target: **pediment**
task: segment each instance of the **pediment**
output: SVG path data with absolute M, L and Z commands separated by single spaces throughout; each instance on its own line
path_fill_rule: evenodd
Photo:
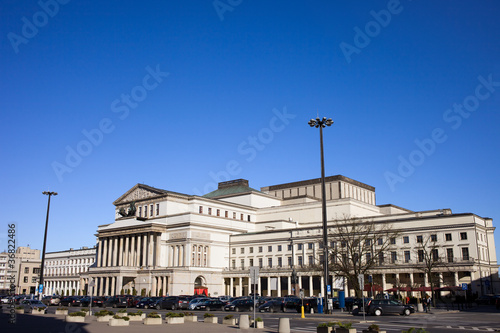
M 161 196 L 165 195 L 167 191 L 166 191 L 141 184 L 138 184 L 124 194 L 113 203 L 116 206 L 127 203 L 141 201 L 147 199 Z

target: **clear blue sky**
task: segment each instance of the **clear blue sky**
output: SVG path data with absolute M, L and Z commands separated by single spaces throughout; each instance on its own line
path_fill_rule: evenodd
M 500 2 L 496 1 L 255 1 L 167 1 L 56 1 L 8 0 L 0 4 L 1 90 L 0 106 L 2 173 L 1 179 L 2 225 L 0 245 L 6 248 L 7 223 L 17 223 L 18 244 L 42 249 L 47 198 L 41 191 L 58 191 L 59 195 L 52 199 L 47 252 L 94 245 L 97 226 L 114 221 L 113 201 L 137 183 L 189 194 L 205 194 L 230 168 L 232 178 L 247 178 L 253 188 L 320 177 L 319 132 L 306 124 L 309 119 L 318 115 L 331 117 L 336 123 L 325 131 L 326 175 L 341 174 L 376 187 L 378 204 L 394 204 L 413 210 L 451 209 L 456 213 L 473 213 L 500 221 L 500 179 L 498 172 L 500 145 L 498 135 L 500 92 Z M 500 234 L 496 232 L 497 250 L 500 246 Z

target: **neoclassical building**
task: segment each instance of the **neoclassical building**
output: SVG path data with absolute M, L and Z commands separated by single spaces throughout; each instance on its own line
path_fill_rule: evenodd
M 251 294 L 250 267 L 259 267 L 259 279 L 255 288 L 259 294 L 280 296 L 297 293 L 298 289 L 303 289 L 305 296 L 323 294 L 323 273 L 317 264 L 322 254 L 321 191 L 320 178 L 264 187 L 260 191 L 250 187 L 247 180 L 240 179 L 219 183 L 218 189 L 203 196 L 189 195 L 137 184 L 115 201 L 116 218 L 112 223 L 98 226 L 97 234 L 98 240 L 96 262 L 87 275 L 95 282 L 94 295 L 110 295 L 124 293 L 160 295 L 176 295 L 200 293 L 240 296 Z M 376 223 L 389 224 L 400 233 L 393 239 L 385 257 L 370 273 L 374 283 L 385 290 L 395 286 L 408 285 L 428 286 L 428 275 L 420 270 L 421 256 L 416 249 L 423 238 L 431 238 L 437 246 L 435 252 L 446 259 L 449 264 L 434 271 L 439 286 L 459 286 L 465 283 L 470 291 L 479 294 L 499 292 L 498 268 L 493 233 L 493 220 L 470 213 L 453 214 L 450 209 L 416 212 L 393 205 L 376 205 L 374 187 L 337 174 L 326 178 L 326 203 L 329 222 L 346 216 L 356 217 Z M 333 290 L 344 289 L 349 295 L 353 292 L 346 283 L 332 272 L 328 281 Z M 292 269 L 298 274 L 296 284 L 292 283 Z

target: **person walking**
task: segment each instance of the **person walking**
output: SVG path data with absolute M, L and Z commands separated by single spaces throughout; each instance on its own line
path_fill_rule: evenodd
M 426 313 L 427 312 L 431 311 L 430 310 L 431 304 L 431 297 L 428 297 L 426 301 L 427 301 Z

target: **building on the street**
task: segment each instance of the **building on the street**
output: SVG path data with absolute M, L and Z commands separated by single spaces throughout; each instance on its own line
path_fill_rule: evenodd
M 8 271 L 9 271 L 8 266 L 9 254 L 6 252 L 1 252 L 0 255 L 0 294 L 6 294 L 9 292 L 10 288 L 10 283 Z
M 249 268 L 257 265 L 261 270 L 256 292 L 262 295 L 282 296 L 294 293 L 300 288 L 306 296 L 324 294 L 322 269 L 317 265 L 322 253 L 321 179 L 314 179 L 264 187 L 260 191 L 250 187 L 247 180 L 240 179 L 219 183 L 218 189 L 203 196 L 189 195 L 137 184 L 115 201 L 116 217 L 113 223 L 98 226 L 98 241 L 96 265 L 89 270 L 89 276 L 96 281 L 95 295 L 130 293 L 158 295 L 172 295 L 201 293 L 238 296 L 251 294 Z M 492 220 L 472 213 L 453 214 L 449 209 L 416 212 L 393 205 L 376 205 L 374 187 L 339 175 L 326 178 L 326 200 L 328 221 L 348 216 L 384 224 L 390 224 L 401 233 L 394 241 L 387 256 L 370 274 L 374 283 L 385 289 L 403 285 L 428 287 L 428 276 L 419 269 L 420 255 L 416 249 L 422 237 L 429 237 L 437 245 L 436 254 L 445 255 L 450 265 L 435 271 L 440 286 L 456 286 L 467 284 L 470 293 L 480 294 L 500 292 Z M 328 281 L 335 291 L 344 288 L 348 295 L 353 293 L 347 284 L 332 273 Z M 292 285 L 292 268 L 297 272 L 297 285 Z
M 14 275 L 17 279 L 16 288 L 16 294 L 35 294 L 36 292 L 40 276 L 40 267 L 41 263 L 40 254 L 40 250 L 32 249 L 28 246 L 24 247 L 19 247 L 16 249 Z
M 83 295 L 88 293 L 88 278 L 87 274 L 89 267 L 93 265 L 95 261 L 96 251 L 96 246 L 93 247 L 82 247 L 78 249 L 71 248 L 68 250 L 46 253 L 45 257 L 44 274 L 45 287 L 44 294 L 49 295 Z

